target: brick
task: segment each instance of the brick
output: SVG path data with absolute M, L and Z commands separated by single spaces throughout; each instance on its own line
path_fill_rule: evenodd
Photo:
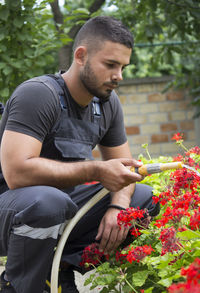
M 148 102 L 151 102 L 149 103 L 154 102 L 161 102 L 166 100 L 166 96 L 164 94 L 158 93 L 154 93 L 149 95 L 148 96 Z
M 167 100 L 172 100 L 170 101 L 177 100 L 183 100 L 184 98 L 184 92 L 182 91 L 172 91 L 174 92 L 169 92 L 166 94 Z
M 130 148 L 132 156 L 134 157 L 132 158 L 138 159 L 138 156 L 144 152 L 143 148 L 142 148 L 140 144 L 140 146 L 132 145 Z
M 119 98 L 120 102 L 122 105 L 127 103 L 127 97 L 124 95 L 120 95 Z
M 141 145 L 145 143 L 148 143 L 149 141 L 149 139 L 147 135 L 137 135 L 133 136 L 129 136 L 129 141 L 131 145 Z
M 151 137 L 151 142 L 153 143 L 157 143 L 168 142 L 168 135 L 166 134 L 153 134 Z
M 158 105 L 155 103 L 150 104 L 140 105 L 139 108 L 141 113 L 146 113 L 144 114 L 149 113 L 154 113 L 156 112 L 157 114 L 158 109 Z
M 180 147 L 179 147 L 174 143 L 165 143 L 161 144 L 161 154 L 159 154 L 165 156 L 170 155 L 178 155 L 176 154 L 180 153 Z
M 143 124 L 147 122 L 147 115 L 133 115 L 129 116 L 126 116 L 126 120 L 127 124 L 125 125 L 129 126 L 141 124 Z
M 124 115 L 131 114 L 135 114 L 139 112 L 139 108 L 138 105 L 133 105 L 135 104 L 131 105 L 124 105 L 122 106 Z
M 192 108 L 192 105 L 187 101 L 178 101 L 177 104 L 177 109 L 182 110 L 187 110 Z
M 164 123 L 166 124 L 162 124 L 161 123 L 160 128 L 162 132 L 177 131 L 178 127 L 177 129 L 177 124 L 175 123 Z
M 156 84 L 156 89 L 158 92 L 162 92 L 164 90 L 166 86 L 166 82 L 162 82 L 164 83 L 160 83 Z
M 144 92 L 146 93 L 153 92 L 155 91 L 155 84 L 151 84 L 153 83 L 149 84 L 141 84 L 137 86 L 137 92 L 141 92 L 139 93 Z
M 140 134 L 140 128 L 137 126 L 128 126 L 127 128 L 126 126 L 126 131 L 127 135 L 133 135 Z
M 122 95 L 126 94 L 124 95 L 129 94 L 134 94 L 132 93 L 137 92 L 137 86 L 135 85 L 125 85 L 127 86 L 123 86 L 119 87 L 117 91 L 115 91 L 119 94 L 124 94 Z
M 176 111 L 169 113 L 169 120 L 174 121 L 182 121 L 186 119 L 186 112 L 184 111 Z
M 161 103 L 159 105 L 159 111 L 162 112 L 170 112 L 176 110 L 177 108 L 176 102 L 173 102 L 169 101 L 171 102 L 167 102 Z
M 141 104 L 143 103 L 147 103 L 147 95 L 145 94 L 131 94 L 133 95 L 128 95 L 127 97 L 128 101 L 130 104 L 133 103 Z
M 144 124 L 146 125 L 141 125 L 140 130 L 141 128 L 141 133 L 144 134 L 152 134 L 159 133 L 160 129 L 159 125 L 157 124 Z
M 194 121 L 183 121 L 181 122 L 180 123 L 180 128 L 184 130 L 193 130 L 194 128 Z
M 151 156 L 152 158 L 152 156 L 157 157 L 161 156 L 160 155 L 161 148 L 161 144 L 150 144 L 148 147 L 149 152 Z
M 188 120 L 193 119 L 195 112 L 194 110 L 190 110 L 188 111 L 187 111 L 186 115 Z
M 167 114 L 165 113 L 156 113 L 154 114 L 149 114 L 149 121 L 154 123 L 157 122 L 167 122 L 168 120 Z
M 188 131 L 187 134 L 187 138 L 189 141 L 194 140 L 195 140 L 196 136 L 196 134 L 194 130 L 190 130 L 192 131 Z M 197 144 L 193 145 L 194 146 Z

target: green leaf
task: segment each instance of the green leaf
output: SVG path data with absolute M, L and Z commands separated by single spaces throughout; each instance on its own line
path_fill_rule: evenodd
M 160 284 L 166 287 L 169 287 L 172 283 L 172 278 L 165 278 L 167 279 L 163 279 L 159 281 L 158 280 L 158 284 Z
M 9 14 L 9 10 L 5 8 L 4 8 L 0 10 L 0 19 L 4 21 L 6 21 L 8 18 Z
M 7 36 L 5 34 L 1 33 L 0 34 L 0 41 L 1 41 Z
M 0 93 L 2 97 L 8 97 L 9 95 L 9 88 L 5 88 L 1 90 Z
M 200 238 L 200 232 L 196 231 L 188 230 L 187 231 L 179 232 L 178 231 L 177 236 L 181 239 L 185 240 L 189 240 L 197 238 Z
M 4 68 L 6 65 L 6 63 L 2 62 L 0 62 L 0 69 Z
M 73 11 L 74 14 L 85 14 L 89 15 L 91 13 L 87 10 L 89 9 L 84 8 L 80 8 Z
M 7 66 L 3 68 L 3 72 L 5 75 L 9 75 L 12 71 L 12 68 L 8 66 Z
M 154 288 L 152 286 L 151 288 L 145 289 L 145 293 L 152 293 L 152 291 Z
M 139 271 L 135 273 L 132 274 L 132 281 L 135 286 L 142 286 L 145 282 L 149 274 L 149 271 L 147 270 L 143 270 L 145 271 Z
M 23 25 L 24 24 L 24 20 L 20 18 L 15 18 L 13 21 L 14 26 L 18 27 L 16 28 L 21 28 Z

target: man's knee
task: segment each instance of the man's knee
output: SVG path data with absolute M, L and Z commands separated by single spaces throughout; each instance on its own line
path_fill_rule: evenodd
M 22 188 L 20 192 L 24 195 L 19 197 L 20 203 L 20 207 L 19 211 L 15 216 L 15 224 L 25 223 L 31 225 L 43 227 L 47 227 L 50 225 L 55 225 L 61 223 L 67 219 L 69 219 L 73 217 L 77 211 L 77 206 L 73 202 L 69 196 L 58 189 L 52 187 L 46 186 L 33 186 L 31 187 Z
M 144 209 L 146 208 L 151 216 L 155 216 L 159 214 L 160 208 L 160 207 L 159 203 L 155 204 L 152 199 L 153 195 L 152 191 L 153 189 L 151 186 L 143 184 L 136 184 L 136 187 L 132 198 L 131 205 L 131 206 L 136 208 L 139 207 L 140 209 Z

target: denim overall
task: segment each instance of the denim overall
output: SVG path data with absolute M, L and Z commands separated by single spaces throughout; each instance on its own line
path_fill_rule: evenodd
M 32 186 L 9 191 L 5 183 L 1 185 L 7 190 L 0 195 L 0 255 L 7 255 L 6 273 L 17 293 L 42 293 L 44 289 L 46 277 L 51 267 L 55 247 L 66 221 L 74 216 L 78 209 L 82 207 L 87 201 L 103 187 L 100 183 L 93 185 L 81 185 L 63 190 L 48 186 Z M 92 150 L 104 134 L 104 129 L 100 127 L 101 111 L 101 105 L 96 97 L 92 101 L 93 109 L 91 117 L 91 121 L 85 121 L 69 117 L 69 106 L 65 100 L 64 81 L 61 77 L 57 76 L 56 80 L 49 76 L 44 76 L 46 77 L 31 79 L 37 82 L 44 82 L 49 87 L 56 97 L 59 96 L 61 108 L 61 114 L 50 134 L 46 138 L 42 146 L 41 156 L 46 158 L 63 161 L 81 161 L 87 159 L 92 159 Z M 83 249 L 95 240 L 100 222 L 107 209 L 107 205 L 111 202 L 109 194 L 99 202 L 80 220 L 71 233 L 64 249 L 62 260 L 68 262 L 78 269 Z M 131 206 L 143 208 L 147 208 L 152 216 L 158 214 L 158 209 L 152 202 L 152 195 L 151 188 L 145 185 L 137 184 L 131 203 Z

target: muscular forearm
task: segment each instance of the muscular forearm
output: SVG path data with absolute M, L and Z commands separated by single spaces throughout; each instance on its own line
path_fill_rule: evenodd
M 127 208 L 130 206 L 131 199 L 133 195 L 135 188 L 135 184 L 131 184 L 117 192 L 113 193 L 112 192 L 111 203 L 112 204 L 118 205 L 122 207 Z
M 14 169 L 13 173 L 9 173 L 8 176 L 13 178 L 7 178 L 11 189 L 27 186 L 34 185 L 47 185 L 56 187 L 61 188 L 65 188 L 76 185 L 81 184 L 85 182 L 96 180 L 97 172 L 97 162 L 93 161 L 75 162 L 71 163 L 67 162 L 66 163 L 47 159 L 38 157 L 40 158 L 35 158 L 27 159 L 23 165 L 19 168 Z

